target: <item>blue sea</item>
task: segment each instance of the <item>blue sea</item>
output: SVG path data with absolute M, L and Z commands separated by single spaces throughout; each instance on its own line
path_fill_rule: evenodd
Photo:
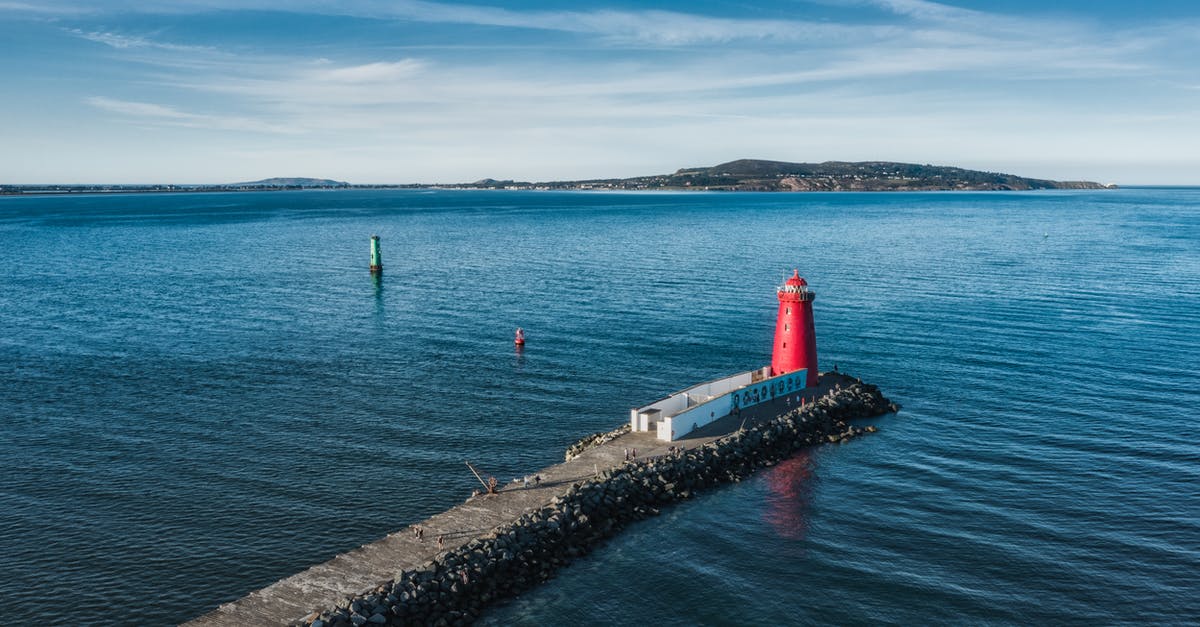
M 1200 188 L 1012 193 L 585 193 L 404 190 L 0 198 L 0 623 L 174 624 L 463 501 L 475 482 L 463 461 L 506 479 L 555 463 L 577 437 L 622 424 L 630 408 L 690 384 L 768 363 L 779 282 L 796 267 L 814 289 L 820 364 L 876 382 L 904 410 L 875 420 L 879 434 L 807 451 L 744 482 L 718 489 L 635 526 L 549 583 L 489 613 L 485 624 L 1195 624 L 1200 611 Z M 368 274 L 369 236 L 381 235 L 385 268 L 382 278 Z M 527 349 L 515 353 L 512 332 L 527 329 Z

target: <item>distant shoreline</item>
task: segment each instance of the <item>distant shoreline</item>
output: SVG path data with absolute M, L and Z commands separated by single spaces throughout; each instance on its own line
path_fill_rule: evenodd
M 663 187 L 643 189 L 608 188 L 601 187 L 529 186 L 493 186 L 421 184 L 400 184 L 396 185 L 356 185 L 332 187 L 286 187 L 240 188 L 213 186 L 171 186 L 167 188 L 156 186 L 141 187 L 137 186 L 55 186 L 51 188 L 32 186 L 7 186 L 0 190 L 0 197 L 49 197 L 54 196 L 69 197 L 89 195 L 223 193 L 249 193 L 299 191 L 358 191 L 381 190 L 479 191 L 641 192 L 688 192 L 797 194 L 818 193 L 899 193 L 937 192 L 1000 192 L 1023 191 L 1088 191 L 1121 189 L 1116 185 L 1094 188 L 1062 188 L 1049 190 L 971 189 L 864 189 L 758 190 L 687 187 Z M 1140 188 L 1177 188 L 1184 189 L 1200 186 L 1180 185 L 1143 185 L 1127 187 Z
M 859 191 L 1011 191 L 1057 189 L 1110 189 L 1118 187 L 1089 181 L 1059 181 L 953 167 L 882 161 L 801 163 L 752 159 L 740 159 L 714 166 L 679 169 L 673 173 L 634 177 L 533 182 L 487 178 L 468 183 L 431 184 L 427 183 L 356 185 L 328 178 L 278 177 L 235 183 L 186 185 L 168 184 L 76 184 L 0 185 L 0 195 L 96 193 L 158 193 L 270 191 L 361 189 L 475 189 L 537 191 L 750 191 L 760 192 Z
M 291 191 L 327 191 L 363 189 L 428 189 L 434 187 L 426 185 L 364 185 L 319 187 L 312 186 L 246 187 L 224 186 L 148 185 L 144 186 L 132 185 L 65 185 L 43 186 L 6 185 L 0 187 L 0 197 L 97 195 L 114 194 L 168 194 L 191 193 L 239 193 Z

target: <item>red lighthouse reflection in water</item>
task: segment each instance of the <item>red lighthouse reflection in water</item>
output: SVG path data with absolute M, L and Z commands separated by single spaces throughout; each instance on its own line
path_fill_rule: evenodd
M 814 470 L 815 462 L 812 451 L 802 451 L 771 469 L 766 475 L 769 493 L 767 497 L 767 506 L 764 517 L 780 536 L 791 539 L 804 539 L 809 523 L 808 515 L 811 508 L 812 496 L 818 480 Z

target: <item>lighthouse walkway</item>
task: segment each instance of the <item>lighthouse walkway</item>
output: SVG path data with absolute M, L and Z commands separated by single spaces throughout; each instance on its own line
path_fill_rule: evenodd
M 636 450 L 637 459 L 667 455 L 672 445 L 693 448 L 720 438 L 762 419 L 769 419 L 800 404 L 795 400 L 781 397 L 720 419 L 673 443 L 659 441 L 652 432 L 627 433 L 613 440 L 586 450 L 570 461 L 550 466 L 529 475 L 541 477 L 540 482 L 506 484 L 494 495 L 473 496 L 463 503 L 371 543 L 362 546 L 219 607 L 185 625 L 197 627 L 257 625 L 286 625 L 300 620 L 317 610 L 333 606 L 356 594 L 368 591 L 396 577 L 402 571 L 421 567 L 444 552 L 461 546 L 501 525 L 518 519 L 523 513 L 543 507 L 568 491 L 572 484 L 589 479 L 606 470 L 625 464 L 625 449 Z M 832 373 L 822 375 L 820 385 L 804 392 L 807 399 L 822 396 L 838 384 L 847 385 L 856 379 Z M 424 531 L 420 539 L 414 530 L 419 527 Z

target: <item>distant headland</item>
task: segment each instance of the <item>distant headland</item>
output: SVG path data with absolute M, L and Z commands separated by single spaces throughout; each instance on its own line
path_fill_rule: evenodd
M 351 187 L 349 183 L 330 179 L 308 178 L 277 178 L 264 179 L 256 181 L 230 184 L 230 187 L 255 189 L 264 188 L 285 188 L 289 189 L 320 188 L 336 188 Z
M 564 190 L 687 190 L 784 192 L 817 191 L 1006 191 L 1065 189 L 1108 189 L 1118 187 L 1087 181 L 1056 181 L 952 167 L 880 161 L 801 163 L 748 159 L 741 159 L 709 167 L 684 168 L 668 174 L 621 178 L 537 182 L 485 179 L 467 183 L 433 184 L 355 184 L 322 178 L 269 178 L 256 181 L 224 184 L 156 184 L 140 185 L 104 184 L 0 185 L 0 195 L 99 193 L 235 192 L 332 189 L 403 189 L 422 188 L 455 189 Z
M 327 189 L 371 188 L 380 187 L 409 187 L 400 186 L 352 185 L 346 182 L 317 178 L 294 178 L 269 178 L 256 181 L 224 184 L 58 184 L 22 185 L 0 184 L 0 195 L 38 194 L 43 195 L 85 193 L 162 193 L 195 192 L 240 192 Z
M 709 167 L 683 168 L 673 173 L 618 179 L 602 179 L 535 183 L 486 179 L 456 187 L 522 189 L 699 190 L 736 191 L 926 191 L 952 190 L 975 191 L 993 190 L 1104 189 L 1117 187 L 1088 181 L 1057 181 L 1022 177 L 1010 174 L 971 170 L 953 167 L 878 161 L 801 163 L 748 159 L 741 159 Z

